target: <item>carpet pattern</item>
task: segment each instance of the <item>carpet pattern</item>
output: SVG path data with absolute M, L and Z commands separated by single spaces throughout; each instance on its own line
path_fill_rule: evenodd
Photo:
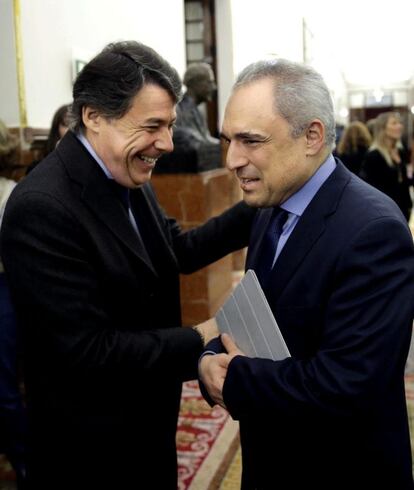
M 226 411 L 218 406 L 211 408 L 204 400 L 201 395 L 196 381 L 184 382 L 177 432 L 178 480 L 178 490 L 212 490 L 218 488 L 229 465 L 238 447 L 238 424 L 231 419 Z

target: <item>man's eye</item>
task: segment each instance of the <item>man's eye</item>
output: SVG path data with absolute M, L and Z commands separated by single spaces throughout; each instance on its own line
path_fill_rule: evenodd
M 246 139 L 245 141 L 244 139 L 244 143 L 249 146 L 255 145 L 256 144 L 260 142 L 257 140 L 250 139 Z

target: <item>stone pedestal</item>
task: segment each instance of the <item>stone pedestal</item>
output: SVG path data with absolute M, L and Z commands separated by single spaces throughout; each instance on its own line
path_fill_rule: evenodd
M 234 198 L 235 177 L 225 169 L 221 168 L 195 174 L 161 174 L 153 175 L 151 181 L 161 205 L 169 216 L 176 218 L 184 230 L 200 225 L 210 218 L 219 214 L 233 204 Z M 213 316 L 230 293 L 232 288 L 233 258 L 231 254 L 191 275 L 182 275 L 180 280 L 183 321 L 183 325 L 192 325 L 203 321 Z

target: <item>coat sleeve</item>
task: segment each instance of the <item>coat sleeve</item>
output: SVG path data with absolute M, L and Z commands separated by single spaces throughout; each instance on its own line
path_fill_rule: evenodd
M 169 238 L 174 253 L 179 265 L 180 272 L 188 274 L 208 265 L 230 253 L 247 246 L 249 241 L 253 223 L 258 209 L 249 206 L 242 200 L 219 215 L 210 219 L 204 224 L 186 231 L 182 230 L 176 219 L 167 216 L 160 207 L 151 186 L 145 186 L 145 194 L 153 213 Z
M 178 228 L 173 231 L 173 245 L 174 251 L 179 263 L 181 272 L 188 274 L 215 261 L 228 254 L 247 246 L 249 239 L 253 221 L 256 211 L 243 202 L 240 202 L 218 216 L 212 218 L 202 225 L 183 233 Z
M 171 376 L 184 380 L 196 377 L 197 361 L 203 349 L 201 338 L 194 330 L 173 325 L 163 325 L 161 329 L 145 323 L 145 279 L 141 279 L 141 293 L 134 290 L 137 328 L 131 330 L 131 325 L 125 325 L 119 315 L 119 309 L 111 313 L 113 297 L 103 292 L 103 284 L 112 282 L 121 264 L 114 264 L 114 270 L 108 271 L 96 265 L 95 257 L 97 253 L 71 209 L 54 197 L 40 192 L 22 192 L 8 203 L 1 235 L 1 253 L 17 310 L 28 335 L 44 348 L 56 368 L 70 369 L 72 373 L 97 372 L 135 376 L 147 372 L 154 375 Z M 100 247 L 105 249 L 109 244 L 99 243 Z M 106 254 L 111 257 L 111 248 Z

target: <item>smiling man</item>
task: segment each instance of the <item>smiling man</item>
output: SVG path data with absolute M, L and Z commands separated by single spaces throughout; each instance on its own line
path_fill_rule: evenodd
M 136 42 L 122 42 L 109 45 L 83 68 L 74 85 L 71 128 L 56 148 L 16 189 L 8 203 L 2 227 L 2 255 L 24 340 L 25 379 L 30 423 L 29 427 L 28 486 L 34 489 L 150 489 L 177 490 L 175 437 L 182 381 L 196 377 L 198 359 L 207 340 L 218 333 L 209 323 L 181 329 L 179 289 L 179 272 L 189 273 L 247 244 L 254 211 L 242 202 L 199 228 L 183 233 L 175 221 L 164 216 L 149 185 L 152 171 L 160 155 L 172 150 L 172 129 L 176 115 L 176 104 L 181 95 L 181 83 L 175 70 L 153 50 Z
M 226 109 L 221 137 L 227 145 L 227 167 L 237 173 L 246 203 L 258 208 L 249 246 L 246 268 L 256 270 L 271 309 L 292 356 L 280 361 L 246 357 L 226 334 L 222 336 L 223 346 L 215 339 L 208 344 L 200 363 L 199 371 L 205 395 L 209 401 L 226 407 L 234 419 L 239 420 L 242 449 L 242 490 L 260 490 L 314 488 L 323 489 L 378 488 L 413 489 L 409 432 L 404 391 L 404 368 L 410 344 L 414 311 L 414 251 L 412 237 L 402 214 L 394 202 L 350 173 L 331 153 L 335 138 L 334 113 L 329 91 L 321 76 L 310 67 L 284 60 L 254 62 L 239 75 Z M 284 216 L 277 231 L 275 223 L 280 216 Z M 281 238 L 269 245 L 272 234 Z

